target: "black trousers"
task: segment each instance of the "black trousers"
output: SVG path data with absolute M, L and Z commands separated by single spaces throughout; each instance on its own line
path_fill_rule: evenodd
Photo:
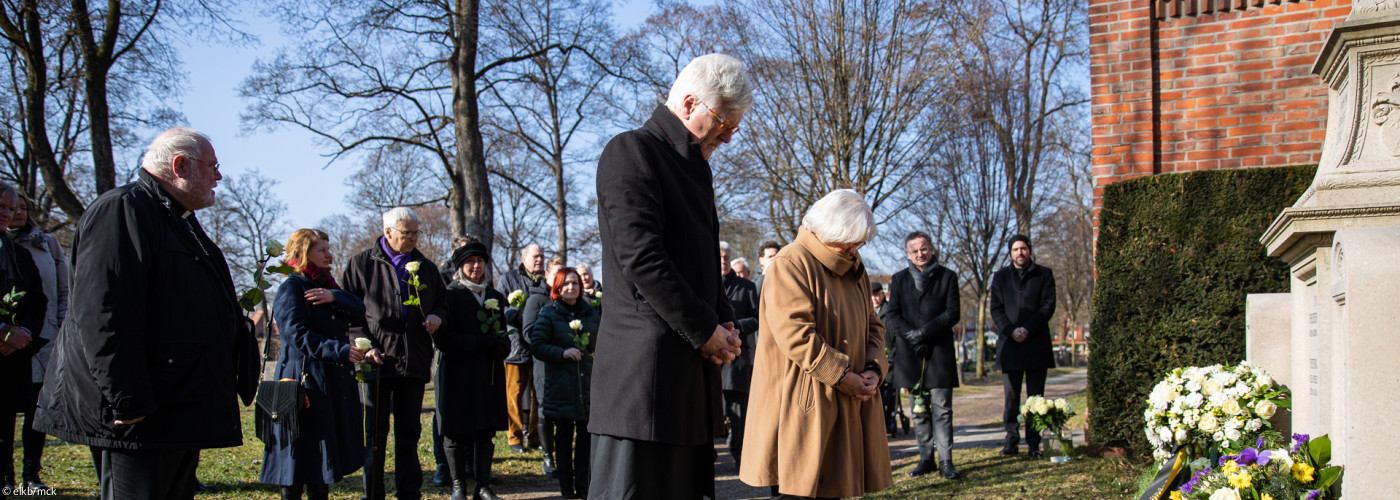
M 727 440 L 727 444 L 737 466 L 741 461 L 745 424 L 747 412 L 747 406 L 749 394 L 745 392 L 731 391 L 723 391 L 724 413 L 729 422 L 729 434 Z
M 391 414 L 395 441 L 395 478 L 397 486 L 396 496 L 401 499 L 416 499 L 421 497 L 422 473 L 417 451 L 422 426 L 420 419 L 426 382 L 402 378 L 368 382 L 363 385 L 362 401 L 366 403 L 366 436 L 373 436 L 373 441 L 368 446 L 364 471 L 364 491 L 370 500 L 385 499 L 384 466 Z
M 692 500 L 715 497 L 715 465 L 716 453 L 712 444 L 688 445 L 674 445 L 595 434 L 592 445 L 589 498 L 593 500 L 640 500 L 645 499 Z
M 490 477 L 493 458 L 494 446 L 492 442 L 495 432 L 488 430 L 470 434 L 448 435 L 443 436 L 444 452 L 453 482 L 465 485 L 468 478 L 475 478 L 477 488 L 488 485 Z
M 547 459 L 555 459 L 553 447 L 555 431 L 554 424 L 540 413 L 537 420 L 539 442 L 543 456 Z M 534 408 L 543 408 L 543 403 L 546 366 L 543 362 L 535 358 L 532 373 L 534 392 L 534 400 L 532 404 Z M 528 418 L 523 420 L 528 426 Z
M 25 480 L 37 478 L 41 467 L 41 459 L 47 436 L 42 432 L 34 430 L 33 425 L 36 406 L 30 403 L 24 413 L 24 424 L 21 434 L 23 451 L 22 458 L 23 463 L 22 476 Z M 0 412 L 0 450 L 10 451 L 14 449 L 14 433 L 16 413 Z M 14 477 L 14 469 L 12 460 L 13 452 L 0 463 L 0 477 Z M 42 388 L 42 383 L 33 383 L 33 395 L 37 396 Z
M 576 421 L 568 419 L 542 419 L 550 421 L 555 430 L 553 448 L 555 455 L 556 469 L 561 492 L 565 497 L 569 497 L 572 492 L 586 498 L 589 490 L 590 458 L 590 435 L 587 431 L 587 421 Z
M 194 496 L 195 472 L 199 457 L 199 450 L 158 451 L 128 450 L 108 448 L 92 448 L 100 458 L 99 479 L 102 500 L 188 500 Z
M 1047 370 L 1008 371 L 1003 371 L 1004 401 L 1004 422 L 1006 433 L 1006 443 L 1010 446 L 1014 446 L 1019 443 L 1019 429 L 1020 425 L 1017 419 L 1020 411 L 1021 397 L 1021 386 L 1024 378 L 1027 396 L 1043 396 L 1047 374 Z M 1032 426 L 1027 425 L 1025 431 L 1025 440 L 1030 450 L 1038 450 L 1041 439 L 1039 434 Z

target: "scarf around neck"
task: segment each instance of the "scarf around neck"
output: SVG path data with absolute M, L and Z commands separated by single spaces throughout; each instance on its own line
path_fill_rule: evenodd
M 921 272 L 912 262 L 908 268 L 914 283 L 916 290 L 922 292 L 930 279 L 934 271 L 938 267 L 938 262 L 935 256 L 926 267 Z
M 337 290 L 341 289 L 329 269 L 322 268 L 313 263 L 308 261 L 300 274 L 310 279 L 323 288 Z M 300 267 L 301 260 L 293 258 L 286 261 L 286 265 L 290 266 L 294 268 Z

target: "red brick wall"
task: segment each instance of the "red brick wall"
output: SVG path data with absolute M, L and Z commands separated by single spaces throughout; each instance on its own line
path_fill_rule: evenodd
M 1089 0 L 1095 220 L 1105 185 L 1138 176 L 1197 170 L 1295 165 L 1318 163 L 1326 127 L 1327 87 L 1310 71 L 1335 22 L 1344 20 L 1351 10 L 1351 0 Z

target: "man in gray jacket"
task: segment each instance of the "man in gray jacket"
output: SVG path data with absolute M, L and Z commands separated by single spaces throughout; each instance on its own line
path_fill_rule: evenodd
M 508 423 L 508 441 L 512 451 L 524 454 L 526 446 L 539 447 L 541 442 L 538 433 L 538 411 L 533 386 L 533 362 L 528 349 L 528 341 L 521 331 L 521 314 L 513 301 L 506 309 L 518 311 L 508 316 L 515 318 L 508 325 L 511 351 L 505 361 L 505 370 Z M 509 298 L 517 291 L 521 292 L 520 306 L 533 288 L 543 287 L 544 257 L 540 245 L 530 244 L 522 248 L 520 265 L 500 276 L 496 281 L 496 290 Z

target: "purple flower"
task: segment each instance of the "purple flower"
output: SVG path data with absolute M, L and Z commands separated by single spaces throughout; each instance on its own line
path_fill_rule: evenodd
M 1237 464 L 1246 466 L 1254 462 L 1258 452 L 1252 448 L 1247 448 L 1242 450 L 1235 460 Z
M 1211 471 L 1211 467 L 1206 467 L 1205 469 L 1194 474 L 1192 478 L 1180 488 L 1180 491 L 1185 494 L 1191 493 L 1204 477 L 1208 475 Z
M 1315 500 L 1319 498 L 1321 494 L 1320 490 L 1313 490 L 1307 494 L 1305 500 Z
M 1265 441 L 1263 437 L 1259 437 L 1256 442 L 1256 447 L 1261 449 L 1265 447 Z
M 1272 451 L 1265 450 L 1259 453 L 1255 463 L 1260 466 L 1264 466 L 1268 464 L 1271 459 Z
M 1218 466 L 1223 466 L 1227 462 L 1233 460 L 1238 456 L 1235 455 L 1226 455 L 1220 457 L 1219 461 Z
M 1296 453 L 1310 440 L 1310 436 L 1306 434 L 1298 434 L 1296 433 L 1292 436 L 1295 442 L 1292 452 Z

